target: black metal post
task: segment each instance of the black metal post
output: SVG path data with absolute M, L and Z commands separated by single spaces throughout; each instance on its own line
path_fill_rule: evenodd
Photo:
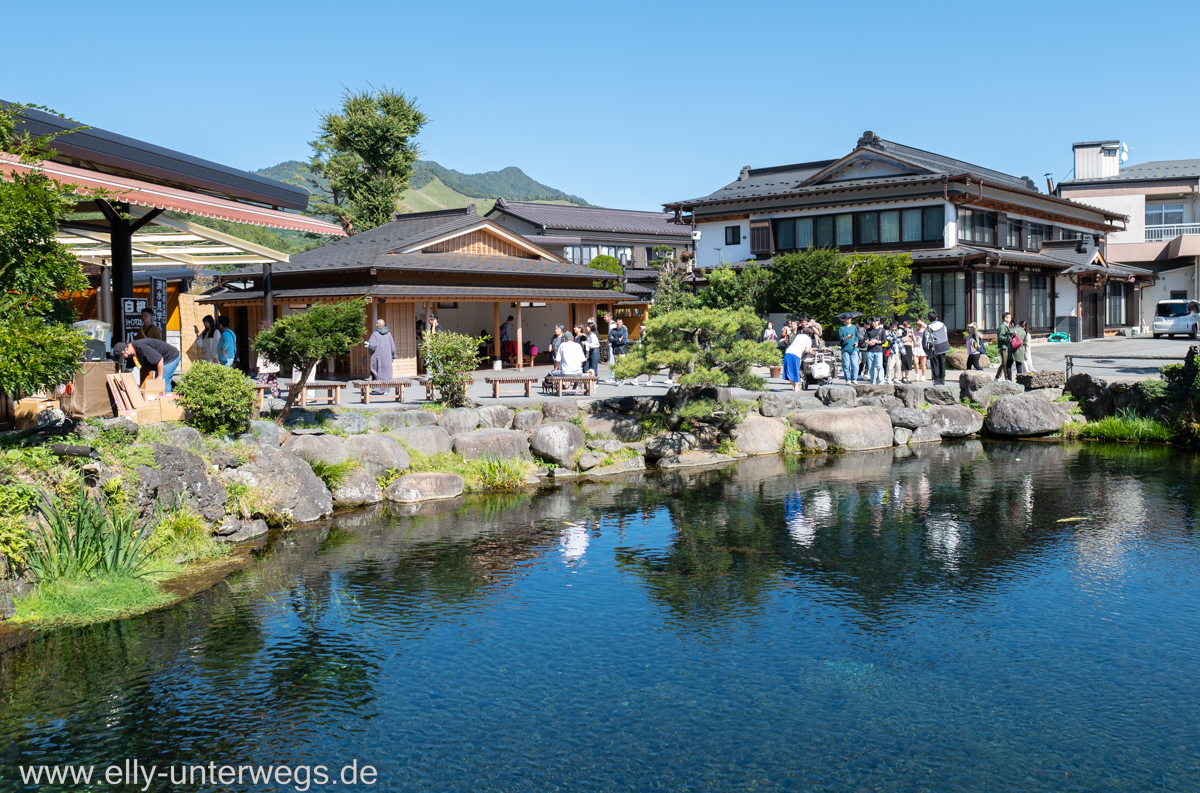
M 264 310 L 264 317 L 269 324 L 273 323 L 275 316 L 273 301 L 272 276 L 273 264 L 269 262 L 263 263 Z

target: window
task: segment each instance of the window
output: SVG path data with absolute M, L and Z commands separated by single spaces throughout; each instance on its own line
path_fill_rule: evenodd
M 741 228 L 739 224 L 734 226 L 725 226 L 725 246 L 732 246 L 739 245 L 741 241 Z
M 879 212 L 863 212 L 858 214 L 858 244 L 863 245 L 877 244 L 879 241 Z
M 675 252 L 674 248 L 660 247 L 645 247 L 647 265 L 652 264 L 662 259 L 669 260 L 673 260 L 675 256 Z
M 803 250 L 815 247 L 854 246 L 871 246 L 904 243 L 939 242 L 943 241 L 944 207 L 938 206 L 900 210 L 873 211 L 795 218 L 784 218 L 773 221 L 775 251 Z
M 1045 275 L 1035 275 L 1030 275 L 1030 315 L 1028 320 L 1032 328 L 1050 328 L 1050 310 L 1049 277 Z
M 1042 243 L 1050 237 L 1050 227 L 1044 224 L 1032 223 L 1026 223 L 1026 250 L 1033 251 L 1040 251 L 1042 247 Z
M 599 247 L 594 245 L 584 245 L 580 246 L 564 246 L 564 257 L 576 264 L 588 265 L 599 253 Z
M 776 246 L 778 250 L 796 250 L 795 237 L 795 221 L 790 219 L 776 221 Z
M 926 241 L 944 240 L 944 227 L 945 223 L 944 214 L 944 206 L 940 206 L 926 207 L 922 210 L 922 224 L 923 234 L 922 239 Z
M 1008 226 L 1006 246 L 1015 249 L 1021 249 L 1022 245 L 1024 229 L 1021 221 L 1010 218 L 1008 221 Z
M 986 245 L 994 245 L 996 241 L 996 233 L 997 217 L 995 213 L 969 209 L 960 209 L 958 214 L 959 218 L 959 239 Z
M 1007 273 L 984 273 L 984 325 L 988 330 L 997 328 L 1008 305 L 1008 278 Z
M 853 231 L 853 214 L 840 214 L 835 216 L 835 241 L 838 246 L 850 246 L 854 244 Z
M 892 211 L 879 212 L 879 224 L 880 232 L 879 241 L 883 243 L 895 243 L 900 241 L 901 233 L 901 226 L 900 211 Z
M 1184 223 L 1184 205 L 1180 203 L 1164 203 L 1160 204 L 1147 204 L 1145 211 L 1145 222 L 1146 226 L 1169 225 L 1178 225 Z
M 952 331 L 965 329 L 965 272 L 936 272 L 920 274 L 920 284 L 925 297 L 930 306 Z
M 799 218 L 794 221 L 795 225 L 795 241 L 796 249 L 801 250 L 808 249 L 813 247 L 813 227 L 814 223 L 812 218 Z
M 1083 235 L 1082 232 L 1063 228 L 1060 231 L 1062 240 L 1077 240 L 1082 239 Z
M 906 242 L 922 241 L 922 209 L 917 209 L 907 209 L 902 211 L 902 240 Z
M 1174 290 L 1170 291 L 1170 295 L 1169 299 L 1174 300 L 1187 300 L 1187 294 L 1186 290 Z
M 1125 324 L 1125 289 L 1124 284 L 1108 284 L 1106 288 L 1107 298 L 1106 324 L 1110 326 L 1117 326 Z
M 830 247 L 834 245 L 834 218 L 830 215 L 815 217 L 816 239 L 816 247 L 822 248 L 826 247 Z
M 600 255 L 609 256 L 618 259 L 622 265 L 629 263 L 632 258 L 632 248 L 627 247 L 605 246 L 599 246 Z

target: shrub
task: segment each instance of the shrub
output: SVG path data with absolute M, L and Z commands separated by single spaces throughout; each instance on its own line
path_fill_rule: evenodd
M 180 404 L 191 413 L 190 424 L 202 432 L 213 434 L 218 433 L 238 434 L 247 431 L 256 400 L 256 392 L 253 381 L 236 369 L 209 362 L 196 362 L 181 379 L 176 389 Z
M 359 467 L 357 462 L 350 459 L 330 463 L 320 460 L 309 461 L 309 465 L 316 476 L 323 481 L 331 493 L 343 484 L 350 473 Z
M 466 385 L 477 365 L 478 348 L 484 339 L 446 331 L 435 333 L 425 333 L 421 342 L 421 353 L 434 388 L 439 392 L 440 400 L 444 405 L 453 407 L 467 404 Z
M 1091 422 L 1079 428 L 1077 434 L 1082 437 L 1113 441 L 1142 443 L 1147 442 L 1170 443 L 1176 439 L 1176 432 L 1163 422 L 1150 418 L 1140 416 L 1127 409 L 1115 415 Z
M 803 453 L 804 449 L 801 443 L 801 437 L 802 433 L 794 428 L 789 428 L 785 433 L 782 443 L 781 451 L 785 454 L 798 454 Z
M 479 461 L 479 478 L 484 489 L 514 489 L 522 487 L 526 484 L 526 467 L 524 461 L 517 459 L 502 459 L 488 455 Z
M 390 468 L 378 476 L 376 478 L 378 484 L 381 489 L 385 489 L 403 474 L 403 472 L 394 468 Z
M 130 510 L 107 514 L 99 501 L 88 495 L 82 495 L 69 505 L 55 497 L 41 508 L 39 532 L 35 533 L 26 555 L 27 567 L 38 582 L 106 576 L 142 576 L 154 550 L 147 541 L 147 533 L 139 532 L 135 525 L 135 516 Z
M 1167 380 L 1159 379 L 1147 379 L 1137 383 L 1136 387 L 1143 397 L 1152 402 L 1165 401 L 1170 397 Z

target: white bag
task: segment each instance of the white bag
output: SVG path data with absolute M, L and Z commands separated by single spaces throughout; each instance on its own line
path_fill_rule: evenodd
M 830 377 L 831 373 L 829 364 L 823 361 L 812 363 L 810 369 L 811 379 L 816 380 L 822 380 Z

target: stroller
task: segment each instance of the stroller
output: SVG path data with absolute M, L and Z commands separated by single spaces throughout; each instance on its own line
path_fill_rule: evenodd
M 825 385 L 831 382 L 836 372 L 836 354 L 828 349 L 811 349 L 806 351 L 801 361 L 802 389 L 807 390 L 810 384 Z

